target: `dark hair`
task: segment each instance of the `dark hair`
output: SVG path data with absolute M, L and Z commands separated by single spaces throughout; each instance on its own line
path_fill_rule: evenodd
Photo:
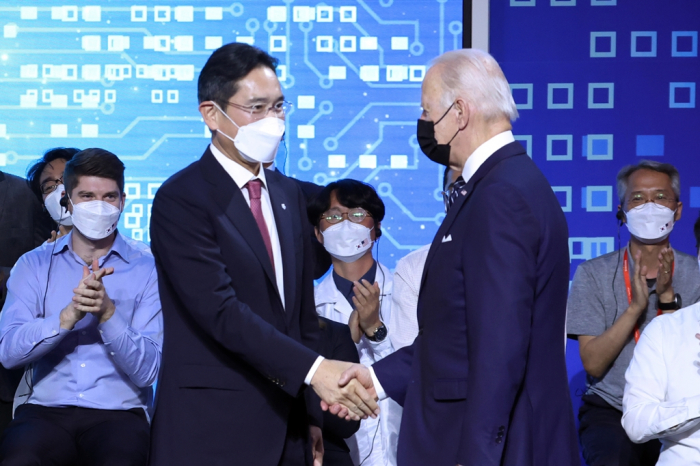
M 276 71 L 278 60 L 259 48 L 243 43 L 231 43 L 221 47 L 213 52 L 200 72 L 198 83 L 198 99 L 200 103 L 206 101 L 214 101 L 225 111 L 229 100 L 238 90 L 238 82 L 256 68 L 264 66 Z
M 40 181 L 41 175 L 48 164 L 58 159 L 62 159 L 66 161 L 71 160 L 74 155 L 81 150 L 74 148 L 65 148 L 59 147 L 57 148 L 50 149 L 44 153 L 44 155 L 28 168 L 26 178 L 29 186 L 42 204 L 43 204 L 43 198 L 41 190 Z
M 700 253 L 700 214 L 694 225 L 694 230 L 693 228 L 695 238 L 696 240 L 696 250 L 697 248 Z
M 671 164 L 645 160 L 641 160 L 637 165 L 628 165 L 624 167 L 618 172 L 617 179 L 617 188 L 620 205 L 624 206 L 624 203 L 627 192 L 629 177 L 636 171 L 644 169 L 654 171 L 665 174 L 669 177 L 673 191 L 676 197 L 676 201 L 680 200 L 680 180 L 678 170 Z
M 374 220 L 375 225 L 383 220 L 385 213 L 385 206 L 375 190 L 371 185 L 352 179 L 342 179 L 331 183 L 309 200 L 307 207 L 307 214 L 310 221 L 315 227 L 319 227 L 321 215 L 330 208 L 331 200 L 331 193 L 334 192 L 339 203 L 348 208 L 353 208 L 360 207 L 369 212 Z M 375 233 L 377 237 L 381 236 L 381 232 L 378 228 Z
M 117 184 L 121 194 L 124 190 L 124 165 L 116 155 L 106 150 L 98 148 L 89 148 L 79 152 L 66 164 L 64 172 L 64 184 L 67 195 L 71 194 L 73 189 L 78 184 L 80 176 L 92 176 L 114 180 Z

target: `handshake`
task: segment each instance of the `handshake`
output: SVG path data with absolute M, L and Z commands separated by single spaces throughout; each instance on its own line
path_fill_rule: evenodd
M 369 369 L 363 365 L 333 360 L 324 359 L 319 366 L 311 381 L 311 386 L 321 399 L 321 405 L 322 409 L 347 420 L 360 420 L 369 417 L 376 418 L 379 413 L 379 408 L 377 402 L 377 396 Z

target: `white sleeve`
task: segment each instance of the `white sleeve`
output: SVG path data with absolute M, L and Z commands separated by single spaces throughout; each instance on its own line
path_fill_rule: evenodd
M 644 331 L 634 351 L 634 355 L 625 375 L 626 383 L 624 391 L 622 425 L 630 439 L 636 443 L 642 443 L 652 439 L 679 434 L 691 429 L 700 423 L 700 395 L 678 400 L 667 400 L 666 393 L 668 384 L 667 369 L 663 354 L 663 328 L 660 321 L 653 321 Z
M 412 267 L 410 260 L 400 260 L 394 273 L 392 300 L 392 310 L 388 325 L 388 334 L 395 350 L 411 345 L 418 334 L 417 309 L 418 295 L 422 273 L 422 268 Z

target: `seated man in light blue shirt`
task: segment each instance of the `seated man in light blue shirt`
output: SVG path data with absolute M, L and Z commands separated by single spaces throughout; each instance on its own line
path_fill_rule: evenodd
M 78 153 L 66 164 L 64 173 L 65 195 L 62 201 L 72 215 L 74 230 L 54 243 L 46 243 L 21 257 L 13 269 L 8 282 L 8 294 L 0 319 L 0 362 L 7 368 L 29 367 L 26 374 L 30 391 L 24 403 L 17 407 L 14 418 L 0 441 L 0 463 L 4 465 L 50 464 L 55 465 L 123 465 L 146 465 L 149 446 L 149 424 L 147 410 L 152 404 L 152 386 L 159 372 L 163 326 L 154 259 L 146 248 L 121 235 L 116 229 L 124 203 L 124 165 L 113 153 L 100 149 L 87 149 Z

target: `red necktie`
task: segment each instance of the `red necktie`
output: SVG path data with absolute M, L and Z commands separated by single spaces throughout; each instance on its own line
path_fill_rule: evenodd
M 250 207 L 261 234 L 271 262 L 274 271 L 275 265 L 271 242 L 267 226 L 262 212 L 261 199 L 261 193 L 262 181 L 256 178 L 249 181 L 245 186 L 248 190 L 250 201 Z

